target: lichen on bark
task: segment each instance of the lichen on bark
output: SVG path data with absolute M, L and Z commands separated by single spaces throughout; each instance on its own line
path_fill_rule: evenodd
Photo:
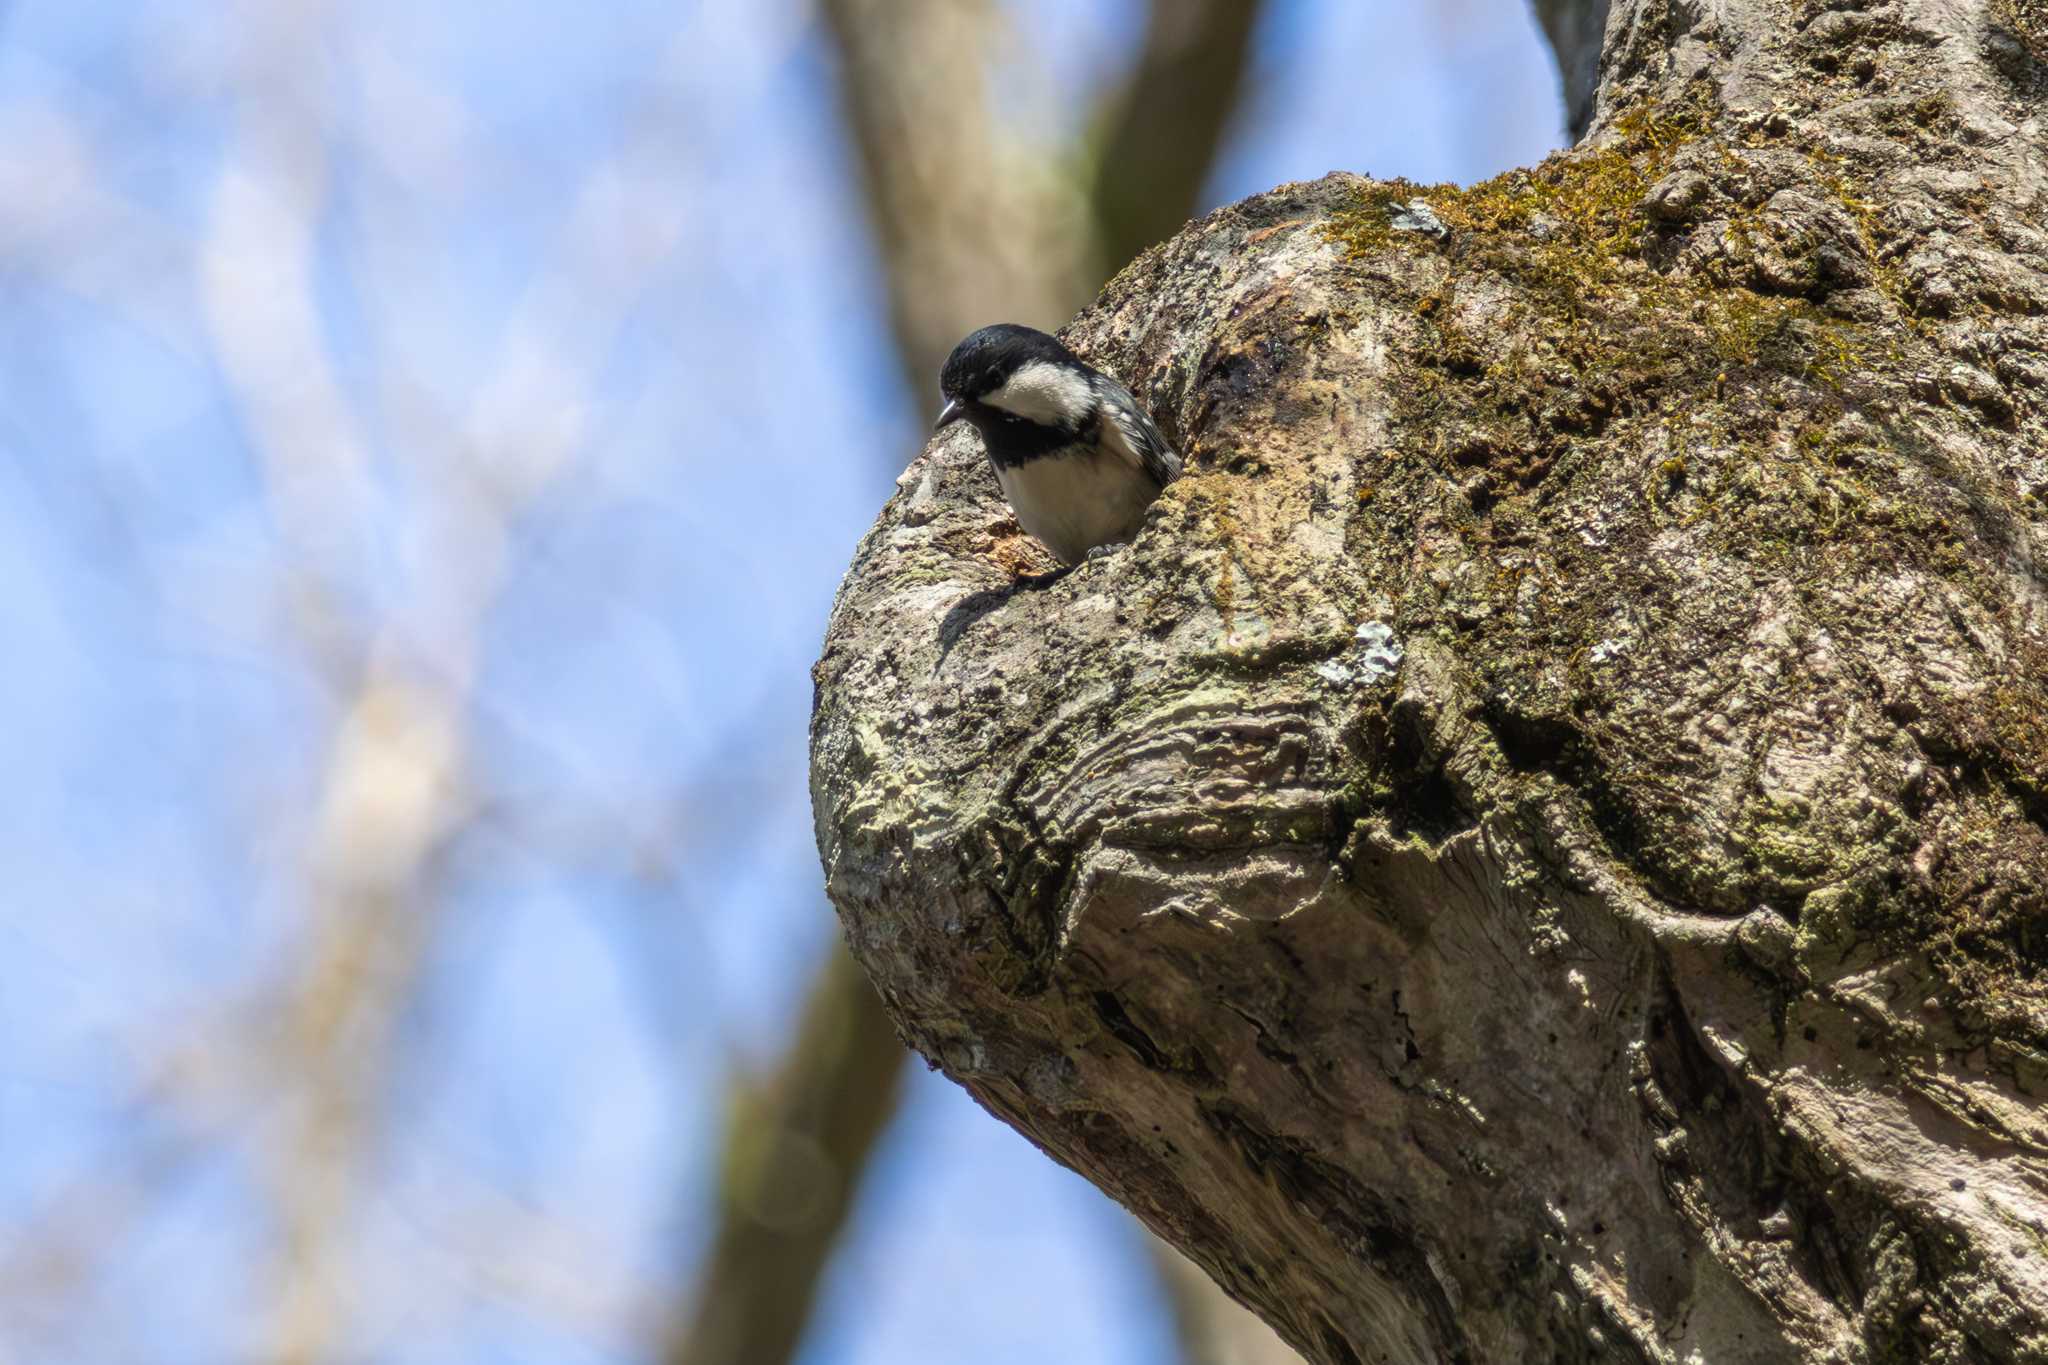
M 1007 516 L 972 438 L 950 433 L 923 452 L 854 558 L 818 668 L 812 782 L 828 885 L 854 948 L 912 1043 L 995 1113 L 1127 1204 L 1316 1360 L 2048 1360 L 2048 466 L 2048 223 L 2038 22 L 2019 2 L 1614 4 L 1590 136 L 1544 165 L 1461 190 L 1332 176 L 1225 208 L 1132 263 L 1066 333 L 1077 349 L 1129 380 L 1189 457 L 1132 547 L 1047 582 L 1015 577 L 1050 565 Z

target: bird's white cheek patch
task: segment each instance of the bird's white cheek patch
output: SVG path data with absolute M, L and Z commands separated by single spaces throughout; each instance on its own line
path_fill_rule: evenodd
M 1087 379 L 1073 370 L 1046 362 L 1036 361 L 1021 367 L 1001 386 L 985 395 L 981 401 L 1022 418 L 1051 426 L 1073 428 L 1079 425 L 1087 411 L 1092 397 Z

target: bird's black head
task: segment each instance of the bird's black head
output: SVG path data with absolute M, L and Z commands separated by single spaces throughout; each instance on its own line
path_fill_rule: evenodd
M 945 404 L 937 426 L 965 418 L 984 430 L 989 424 L 1022 421 L 1071 430 L 1081 424 L 1092 397 L 1088 367 L 1052 335 L 1018 324 L 997 324 L 979 329 L 957 345 L 941 369 L 940 385 Z

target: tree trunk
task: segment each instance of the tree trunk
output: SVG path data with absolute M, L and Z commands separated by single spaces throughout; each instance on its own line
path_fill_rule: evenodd
M 1460 191 L 1332 176 L 1222 209 L 1138 260 L 1067 333 L 1074 346 L 1130 381 L 1191 459 L 1131 547 L 1051 579 L 1012 579 L 1050 563 L 1009 519 L 973 435 L 953 427 L 913 464 L 851 566 L 818 668 L 812 779 L 822 859 L 850 941 L 911 1043 L 997 1115 L 1121 1200 L 1316 1361 L 2048 1361 L 2048 393 L 2048 12 L 2038 0 L 1612 0 L 1587 142 L 1536 169 Z

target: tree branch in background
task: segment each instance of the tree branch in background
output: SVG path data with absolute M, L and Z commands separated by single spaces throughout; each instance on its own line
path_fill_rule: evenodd
M 1106 275 L 1191 216 L 1243 87 L 1250 39 L 1264 5 L 1220 0 L 1154 5 L 1131 77 L 1104 101 L 1101 165 L 1085 195 L 1066 169 L 1080 161 L 1065 148 L 1027 144 L 1000 127 L 986 94 L 986 58 L 997 49 L 1003 22 L 989 0 L 822 0 L 820 8 L 839 60 L 842 109 L 862 169 L 867 211 L 884 268 L 895 349 L 909 392 L 928 405 L 943 358 L 964 333 L 993 320 L 1017 320 L 1055 328 L 1085 302 Z M 768 1099 L 732 1128 L 726 1158 L 729 1181 L 766 1181 L 752 1188 L 778 1191 L 797 1179 L 782 1163 L 828 1160 L 834 1200 L 794 1226 L 776 1227 L 743 1190 L 730 1184 L 691 1318 L 678 1326 L 664 1354 L 675 1365 L 778 1365 L 794 1352 L 872 1141 L 887 1120 L 905 1053 L 875 994 L 836 944 Z M 1268 1329 L 1201 1276 L 1167 1280 L 1189 1361 L 1217 1361 L 1207 1344 L 1233 1316 L 1243 1321 L 1230 1340 L 1264 1343 L 1227 1360 L 1273 1362 L 1296 1359 Z M 821 1150 L 808 1114 L 858 1114 L 867 1125 L 863 1140 Z M 836 1019 L 840 1033 L 816 1026 Z
M 1532 0 L 1532 5 L 1560 72 L 1569 136 L 1575 141 L 1583 136 L 1592 119 L 1598 85 L 1598 68 L 1609 7 L 1608 0 Z
M 373 504 L 363 414 L 334 374 L 320 320 L 315 263 L 331 128 L 284 73 L 304 70 L 331 36 L 317 5 L 264 9 L 266 61 L 239 73 L 238 153 L 221 179 L 201 269 L 209 341 L 260 454 L 264 488 L 301 600 L 301 648 L 339 700 L 307 869 L 308 942 L 289 989 L 285 1026 L 263 1044 L 283 1100 L 266 1155 L 280 1246 L 262 1355 L 278 1365 L 309 1365 L 350 1355 L 361 1329 L 351 1308 L 361 1274 L 352 1257 L 364 1170 L 388 1123 L 383 1108 L 399 1030 L 446 905 L 429 880 L 437 857 L 469 815 L 473 690 L 484 628 L 509 579 L 508 541 L 522 516 L 561 482 L 587 450 L 580 424 L 591 366 L 645 287 L 646 268 L 674 244 L 678 224 L 657 210 L 620 215 L 617 184 L 661 185 L 656 175 L 619 176 L 620 167 L 671 141 L 658 121 L 589 173 L 550 261 L 534 274 L 467 428 L 444 427 L 418 407 L 385 416 L 390 429 L 414 431 L 422 458 L 410 471 L 433 514 L 434 567 L 400 605 L 360 630 L 345 630 L 320 605 L 349 595 L 337 567 L 366 532 Z M 615 221 L 632 221 L 638 269 L 621 269 Z
M 819 1278 L 842 1228 L 878 1135 L 894 1111 L 905 1052 L 864 973 L 836 942 L 811 993 L 799 1031 L 774 1077 L 758 1090 L 739 1086 L 731 1115 L 722 1184 L 724 1213 L 698 1289 L 693 1315 L 666 1347 L 663 1358 L 675 1365 L 765 1365 L 790 1359 L 808 1322 Z
M 1198 3 L 1157 3 L 1150 10 L 1143 54 L 1118 98 L 1095 164 L 1090 197 L 1105 278 L 1144 250 L 1176 232 L 1195 211 L 1225 133 L 1238 106 L 1252 41 L 1264 5 L 1236 0 L 1202 0 Z
M 380 662 L 358 678 L 332 679 L 355 693 L 340 709 L 307 869 L 308 947 L 269 1060 L 288 1098 L 265 1155 L 280 1248 L 263 1355 L 279 1365 L 312 1365 L 347 1352 L 350 1222 L 365 1157 L 383 1123 L 378 1100 L 389 1067 L 391 1037 L 429 934 L 429 907 L 415 893 L 422 872 L 449 826 L 463 750 L 457 689 L 414 684 Z M 324 130 L 316 114 L 273 80 L 242 74 L 239 159 L 222 178 L 202 259 L 205 310 L 220 367 L 257 443 L 268 502 L 306 598 L 329 599 L 336 538 L 360 525 L 365 455 L 354 414 L 327 364 L 314 290 L 315 225 L 325 186 Z M 317 14 L 283 7 L 268 15 L 274 47 L 303 54 L 325 37 Z M 332 644 L 317 611 L 302 617 L 307 654 L 332 674 Z
M 998 127 L 986 96 L 985 61 L 999 46 L 1000 22 L 988 0 L 822 0 L 820 7 L 839 58 L 841 105 L 862 168 L 867 210 L 882 260 L 898 357 L 908 390 L 930 405 L 940 364 L 965 331 L 994 319 L 1057 326 L 1093 288 L 1094 253 L 1086 208 L 1049 148 L 1022 146 Z

